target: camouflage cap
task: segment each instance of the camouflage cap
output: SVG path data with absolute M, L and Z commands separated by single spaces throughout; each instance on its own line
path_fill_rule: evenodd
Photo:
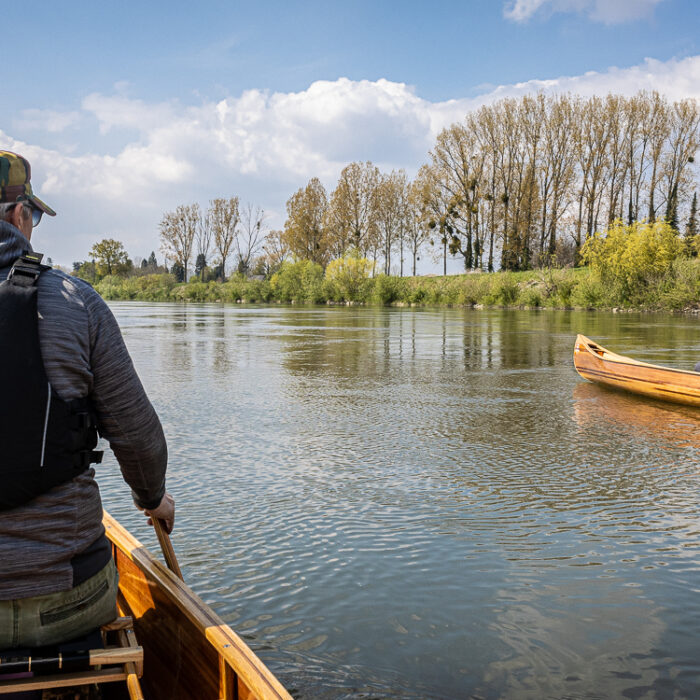
M 55 211 L 48 206 L 33 193 L 30 182 L 31 176 L 31 166 L 25 158 L 13 152 L 0 150 L 0 203 L 6 203 L 27 200 L 40 210 L 51 216 L 55 216 Z

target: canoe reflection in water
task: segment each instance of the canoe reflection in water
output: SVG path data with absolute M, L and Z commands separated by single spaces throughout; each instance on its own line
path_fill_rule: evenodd
M 645 439 L 664 440 L 680 448 L 687 447 L 700 448 L 700 412 L 695 408 L 627 394 L 617 390 L 589 383 L 578 383 L 574 389 L 574 420 L 581 429 L 589 430 L 595 427 L 604 428 L 606 423 L 611 427 L 628 431 L 631 438 L 636 434 Z

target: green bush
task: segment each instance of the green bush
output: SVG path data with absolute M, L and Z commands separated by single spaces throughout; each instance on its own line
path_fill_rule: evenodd
M 671 272 L 660 286 L 658 297 L 659 303 L 661 307 L 673 310 L 682 310 L 688 308 L 697 308 L 700 303 L 700 261 L 680 258 L 673 262 Z
M 171 298 L 171 291 L 176 284 L 174 276 L 168 274 L 153 274 L 126 278 L 114 276 L 107 276 L 94 286 L 103 298 L 111 300 L 139 300 L 166 301 Z
M 490 276 L 483 273 L 480 273 L 468 276 L 463 280 L 458 298 L 459 305 L 471 306 L 484 303 L 484 300 L 488 295 L 490 291 Z
M 507 273 L 502 273 L 502 276 L 498 280 L 492 293 L 493 293 L 498 302 L 506 306 L 515 304 L 520 294 L 520 288 L 517 282 L 511 274 Z
M 557 296 L 563 305 L 568 306 L 572 303 L 572 297 L 576 284 L 576 280 L 572 277 L 564 277 L 560 282 L 557 288 Z
M 420 281 L 415 278 L 410 280 L 410 281 L 407 287 L 405 302 L 413 304 L 421 304 L 425 303 L 427 296 L 427 291 L 424 286 L 421 285 Z
M 179 285 L 174 289 L 173 294 L 176 298 L 183 301 L 202 302 L 221 301 L 221 286 L 214 282 L 205 283 L 198 280 L 195 280 L 188 283 L 183 283 Z
M 360 256 L 355 250 L 342 258 L 336 259 L 330 262 L 326 269 L 323 288 L 326 298 L 341 301 L 361 302 L 366 301 L 371 293 L 371 284 L 369 277 L 372 267 L 372 262 Z
M 538 307 L 542 306 L 543 298 L 540 289 L 534 286 L 525 288 L 519 295 L 519 304 L 530 307 Z
M 608 291 L 603 283 L 595 276 L 591 272 L 587 270 L 585 275 L 581 276 L 573 289 L 571 297 L 571 301 L 574 306 L 589 308 L 593 308 L 612 304 L 609 299 Z
M 221 284 L 221 300 L 225 302 L 235 303 L 245 298 L 246 283 L 245 279 L 242 275 L 236 274 L 230 277 L 225 283 Z
M 373 302 L 383 305 L 389 305 L 403 298 L 403 289 L 402 278 L 389 276 L 381 274 L 373 279 L 372 289 L 372 293 L 371 297 Z
M 597 233 L 586 242 L 581 250 L 581 259 L 604 284 L 609 285 L 620 302 L 639 302 L 646 299 L 646 294 L 650 287 L 658 283 L 663 277 L 671 272 L 673 261 L 683 254 L 683 245 L 676 232 L 667 222 L 662 221 L 653 223 L 639 222 L 627 226 L 617 220 L 604 235 Z
M 273 295 L 270 282 L 266 280 L 249 280 L 244 291 L 245 297 L 245 301 L 253 303 L 268 303 L 273 299 Z
M 320 264 L 309 261 L 305 261 L 302 271 L 302 276 L 303 296 L 304 300 L 310 303 L 325 303 L 326 299 L 323 290 L 324 271 Z
M 270 286 L 275 299 L 286 302 L 301 300 L 304 295 L 302 279 L 302 263 L 285 262 L 275 274 L 271 277 Z
M 318 303 L 325 300 L 323 292 L 323 270 L 321 266 L 311 261 L 299 261 L 297 262 L 284 262 L 281 267 L 272 277 L 269 284 L 270 294 L 277 300 L 285 302 L 305 302 Z

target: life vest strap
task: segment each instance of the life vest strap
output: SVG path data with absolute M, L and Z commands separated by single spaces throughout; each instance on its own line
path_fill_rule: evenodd
M 37 282 L 41 273 L 51 268 L 51 266 L 40 264 L 44 254 L 38 253 L 26 253 L 16 260 L 8 274 L 7 281 L 14 285 L 27 287 L 32 286 Z

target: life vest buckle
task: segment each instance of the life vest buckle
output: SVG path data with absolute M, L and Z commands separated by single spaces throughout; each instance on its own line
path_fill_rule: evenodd
M 30 287 L 34 285 L 42 272 L 51 267 L 40 264 L 44 254 L 38 253 L 27 253 L 18 259 L 13 265 L 8 274 L 7 281 L 19 286 Z
M 82 471 L 90 467 L 91 464 L 101 464 L 103 456 L 103 451 L 89 450 L 84 450 L 77 453 L 74 462 L 74 468 L 77 470 Z

